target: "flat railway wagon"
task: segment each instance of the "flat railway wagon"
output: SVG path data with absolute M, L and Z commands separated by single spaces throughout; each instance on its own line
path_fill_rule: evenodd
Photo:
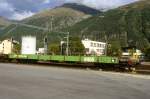
M 119 64 L 119 60 L 118 57 L 102 56 L 70 56 L 54 55 L 19 55 L 11 54 L 13 55 L 8 55 L 8 57 L 10 61 L 15 60 L 18 62 L 24 62 L 29 63 L 41 61 L 46 62 L 50 62 L 65 63 L 79 63 L 83 64 L 86 63 L 90 63 L 101 66 L 106 65 L 110 66 Z
M 110 56 L 71 56 L 55 55 L 27 55 L 19 54 L 21 55 L 14 54 L 11 54 L 7 55 L 1 55 L 0 58 L 0 62 L 12 62 L 32 64 L 35 63 L 49 63 L 53 65 L 53 64 L 64 65 L 69 66 L 67 65 L 78 66 L 82 66 L 86 67 L 93 66 L 104 69 L 106 68 L 117 69 L 117 68 L 122 69 L 131 70 L 132 72 L 132 68 L 134 70 L 137 65 L 137 63 L 140 61 L 136 61 L 132 59 L 126 58 L 122 58 Z

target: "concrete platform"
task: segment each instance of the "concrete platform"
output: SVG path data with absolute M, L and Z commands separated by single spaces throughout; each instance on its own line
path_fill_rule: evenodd
M 35 66 L 12 64 L 6 64 L 0 63 L 0 99 L 149 99 L 150 97 L 150 76 L 142 75 L 137 75 L 127 74 L 108 72 L 96 71 L 88 70 L 70 69 L 54 67 L 40 67 L 35 65 Z

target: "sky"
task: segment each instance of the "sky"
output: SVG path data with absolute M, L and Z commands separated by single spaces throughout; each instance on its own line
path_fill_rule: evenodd
M 50 9 L 63 4 L 66 3 L 76 3 L 83 4 L 90 7 L 98 9 L 110 9 L 115 8 L 119 6 L 123 5 L 137 1 L 138 0 L 0 0 L 0 16 L 2 16 L 9 19 L 16 20 L 21 20 L 23 19 L 31 16 L 42 10 L 46 9 Z

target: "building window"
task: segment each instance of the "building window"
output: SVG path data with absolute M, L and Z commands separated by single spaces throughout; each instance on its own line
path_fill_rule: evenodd
M 101 47 L 101 44 L 99 44 L 99 47 Z
M 91 43 L 91 47 L 93 47 L 93 43 Z
M 97 49 L 97 52 L 100 52 L 100 49 Z
M 98 42 L 97 47 L 101 47 L 98 45 L 100 45 Z
M 86 48 L 85 51 L 88 52 L 89 52 L 89 48 Z
M 103 44 L 101 44 L 101 48 L 103 48 Z
M 96 43 L 94 43 L 94 47 L 96 47 Z
M 103 44 L 103 48 L 105 48 L 105 44 Z

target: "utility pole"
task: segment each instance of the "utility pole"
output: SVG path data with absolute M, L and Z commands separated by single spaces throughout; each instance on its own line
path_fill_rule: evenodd
M 63 45 L 65 42 L 61 40 L 60 44 L 61 50 L 60 54 L 63 55 Z
M 5 47 L 3 42 L 3 49 L 2 54 L 4 54 L 4 47 Z
M 13 37 L 11 37 L 11 54 L 13 54 Z
M 48 49 L 48 44 L 47 33 L 46 33 L 44 37 L 44 54 L 47 55 L 48 51 L 47 53 Z M 47 31 L 44 31 L 47 32 L 48 31 L 49 33 L 49 24 L 47 22 L 46 25 Z
M 107 57 L 107 51 L 108 47 L 107 49 L 108 43 L 108 38 L 106 33 L 105 38 L 106 43 L 105 48 L 105 54 Z
M 48 33 L 46 33 L 46 36 L 44 38 L 44 53 L 47 54 L 48 54 Z M 48 21 L 46 25 L 47 31 L 45 32 L 52 32 L 53 30 L 53 16 L 51 16 L 50 25 L 50 30 L 49 28 L 49 24 Z
M 44 39 L 44 53 L 45 55 L 49 52 L 47 52 L 48 47 L 48 43 L 47 36 L 45 36 Z
M 129 33 L 125 32 L 125 39 L 126 47 L 130 46 L 128 44 L 128 34 Z
M 61 55 L 63 51 L 63 44 L 66 43 L 66 54 L 68 57 L 69 53 L 69 43 L 70 33 L 68 32 L 59 32 L 66 35 L 64 38 L 65 38 L 65 41 L 62 40 L 62 38 L 60 43 L 61 45 Z
M 54 19 L 52 15 L 51 18 L 51 22 L 50 20 L 51 27 L 51 31 L 53 31 L 53 21 Z
M 67 34 L 67 38 L 66 36 L 67 40 L 67 46 L 66 51 L 67 57 L 69 54 L 69 31 Z

